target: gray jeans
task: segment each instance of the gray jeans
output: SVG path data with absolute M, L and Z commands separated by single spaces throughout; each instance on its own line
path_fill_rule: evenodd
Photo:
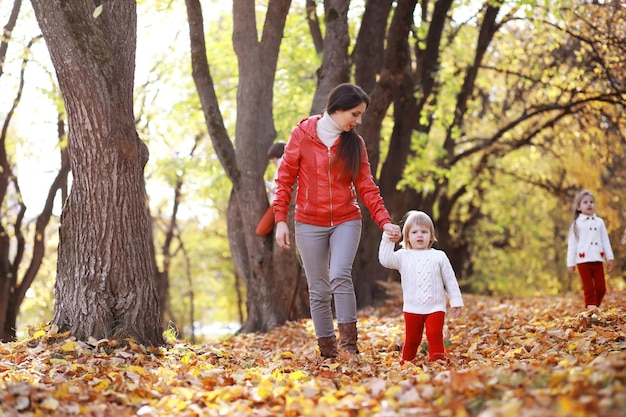
M 296 222 L 295 229 L 296 244 L 303 264 L 308 283 L 311 315 L 317 337 L 328 337 L 334 335 L 333 316 L 331 302 L 334 296 L 337 323 L 351 323 L 357 321 L 356 306 L 356 298 L 352 278 L 352 267 L 361 236 L 362 225 L 361 220 L 354 220 L 329 227 L 322 227 Z

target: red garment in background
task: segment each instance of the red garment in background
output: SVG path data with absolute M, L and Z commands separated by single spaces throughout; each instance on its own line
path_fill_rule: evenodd
M 264 236 L 268 234 L 273 230 L 274 222 L 274 215 L 272 207 L 270 206 L 265 213 L 259 222 L 256 229 L 256 233 L 259 235 Z

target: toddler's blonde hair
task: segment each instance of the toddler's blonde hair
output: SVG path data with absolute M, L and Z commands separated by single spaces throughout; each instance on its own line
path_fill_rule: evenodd
M 426 226 L 430 230 L 431 236 L 429 244 L 429 249 L 437 240 L 435 233 L 434 223 L 431 218 L 425 212 L 416 210 L 411 210 L 404 215 L 402 222 L 403 223 L 402 230 L 402 235 L 403 239 L 400 243 L 401 246 L 407 249 L 412 249 L 408 236 L 410 229 L 414 226 Z

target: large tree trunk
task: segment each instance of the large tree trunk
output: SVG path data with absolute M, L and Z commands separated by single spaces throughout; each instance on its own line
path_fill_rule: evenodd
M 131 0 L 106 1 L 96 9 L 95 3 L 52 0 L 32 0 L 33 8 L 48 47 L 64 99 L 69 123 L 68 145 L 73 181 L 71 190 L 62 212 L 55 293 L 55 308 L 53 321 L 61 331 L 69 330 L 77 339 L 117 337 L 121 339 L 130 338 L 145 345 L 159 345 L 163 343 L 160 314 L 150 247 L 152 236 L 149 219 L 143 171 L 148 158 L 148 149 L 139 138 L 135 129 L 133 109 L 133 90 L 136 40 L 136 3 Z

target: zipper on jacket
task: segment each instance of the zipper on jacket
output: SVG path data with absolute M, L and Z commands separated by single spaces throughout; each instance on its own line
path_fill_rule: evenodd
M 334 227 L 333 216 L 333 202 L 331 172 L 331 150 L 330 146 L 327 150 L 328 156 L 328 181 L 329 193 L 330 215 L 330 225 Z

